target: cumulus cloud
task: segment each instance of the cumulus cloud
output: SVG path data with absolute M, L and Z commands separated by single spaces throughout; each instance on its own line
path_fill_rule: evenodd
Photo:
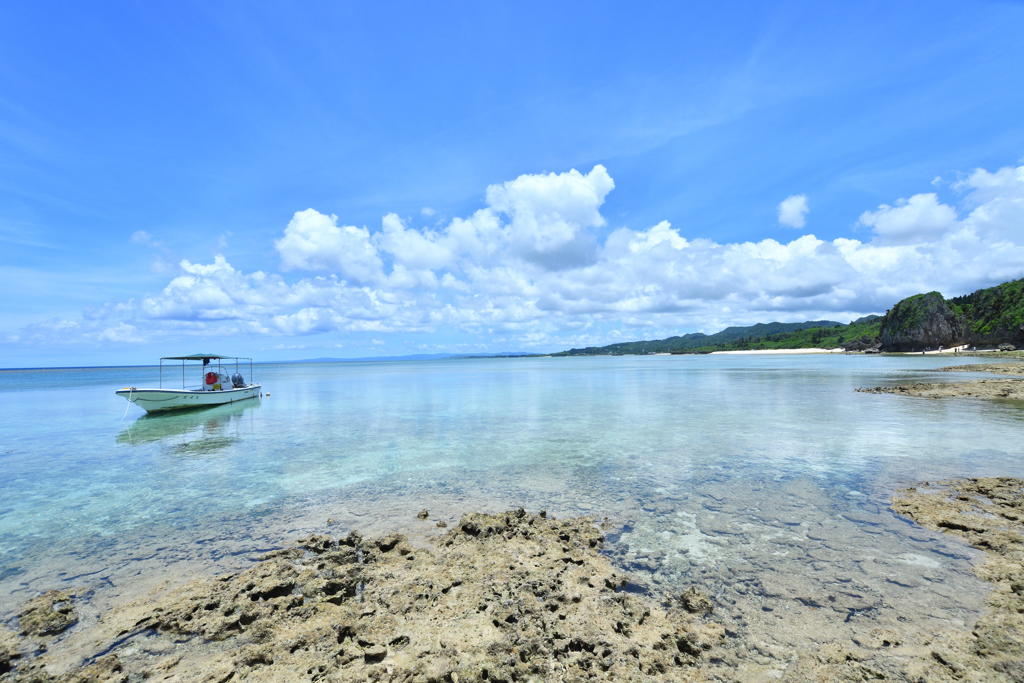
M 950 206 L 940 203 L 935 193 L 913 195 L 910 199 L 900 199 L 895 206 L 881 205 L 878 210 L 865 212 L 860 217 L 859 222 L 863 225 L 872 227 L 882 243 L 889 244 L 914 244 L 936 240 L 958 227 L 958 219 L 956 211 Z
M 383 279 L 382 262 L 370 240 L 370 232 L 366 229 L 353 226 L 337 226 L 337 216 L 327 216 L 311 209 L 295 213 L 284 232 L 284 236 L 274 243 L 281 256 L 282 267 L 286 270 L 334 271 L 346 278 L 359 283 L 377 283 Z
M 780 224 L 799 229 L 804 227 L 806 224 L 805 216 L 809 211 L 806 195 L 801 194 L 799 195 L 792 195 L 788 197 L 777 206 L 778 220 Z
M 140 338 L 139 330 L 184 330 L 190 333 L 237 332 L 265 335 L 311 335 L 331 333 L 424 334 L 442 330 L 492 336 L 508 347 L 554 348 L 772 320 L 845 319 L 884 310 L 908 294 L 935 289 L 953 295 L 1024 275 L 1024 167 L 971 173 L 955 186 L 962 198 L 955 208 L 928 192 L 863 212 L 859 223 L 872 231 L 867 241 L 847 237 L 824 241 L 810 233 L 782 242 L 772 239 L 727 244 L 688 236 L 685 229 L 663 221 L 646 228 L 617 227 L 599 241 L 596 230 L 607 225 L 600 209 L 615 183 L 603 166 L 589 171 L 527 175 L 486 188 L 486 205 L 471 215 L 450 220 L 436 230 L 411 228 L 395 214 L 385 214 L 378 229 L 339 225 L 337 217 L 309 209 L 296 213 L 275 244 L 283 267 L 292 277 L 259 271 L 242 273 L 219 254 L 206 264 L 180 260 L 175 277 L 160 291 L 124 304 L 94 310 L 87 321 L 49 323 L 49 331 L 100 341 L 129 341 Z M 800 194 L 780 204 L 780 222 L 804 220 L 807 199 Z M 26 338 L 47 333 L 47 329 L 25 330 Z
M 957 188 L 969 192 L 967 203 L 973 210 L 964 222 L 968 228 L 981 238 L 1019 243 L 1024 223 L 1024 166 L 1014 168 L 1004 168 L 994 173 L 978 168 L 967 178 L 957 184 Z
M 492 185 L 487 190 L 487 201 L 491 211 L 507 215 L 511 219 L 504 235 L 517 254 L 529 260 L 537 260 L 542 263 L 558 263 L 557 259 L 544 258 L 562 251 L 572 264 L 574 257 L 568 248 L 576 243 L 585 229 L 602 226 L 606 223 L 599 211 L 605 197 L 614 187 L 614 183 L 603 166 L 597 165 L 586 177 L 574 169 L 567 173 L 542 175 L 525 175 L 501 185 Z
M 435 233 L 428 231 L 421 232 L 406 228 L 397 215 L 392 213 L 385 216 L 382 222 L 382 232 L 378 234 L 375 244 L 393 256 L 395 262 L 405 267 L 420 270 L 434 270 L 443 268 L 451 264 L 453 256 L 449 246 Z

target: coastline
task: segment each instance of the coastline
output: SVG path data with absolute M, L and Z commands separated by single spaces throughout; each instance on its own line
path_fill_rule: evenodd
M 841 347 L 827 349 L 807 347 L 806 348 L 714 351 L 704 355 L 791 355 L 814 354 L 832 354 L 865 355 L 862 351 L 849 351 Z M 961 346 L 918 352 L 882 352 L 877 355 L 919 356 L 946 355 L 970 357 L 997 355 L 1009 359 L 1021 357 L 1017 352 L 1004 353 L 996 349 L 983 349 L 975 351 L 968 351 L 968 346 Z M 672 355 L 670 354 L 649 354 L 653 355 Z

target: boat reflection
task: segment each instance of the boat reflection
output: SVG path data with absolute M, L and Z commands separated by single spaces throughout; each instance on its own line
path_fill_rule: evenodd
M 154 443 L 161 443 L 171 448 L 175 452 L 188 455 L 204 455 L 219 451 L 239 441 L 242 434 L 253 431 L 253 412 L 260 407 L 260 401 L 245 401 L 212 407 L 207 409 L 143 415 L 116 436 L 116 443 L 134 447 Z

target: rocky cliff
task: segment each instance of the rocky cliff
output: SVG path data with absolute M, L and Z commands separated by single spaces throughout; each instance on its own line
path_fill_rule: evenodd
M 952 346 L 962 342 L 964 335 L 964 318 L 958 311 L 949 305 L 938 291 L 913 296 L 899 302 L 884 316 L 881 326 L 881 335 L 882 348 L 887 351 L 919 351 L 940 346 Z
M 1024 346 L 1024 278 L 977 291 L 971 294 L 946 300 L 938 291 L 916 295 L 903 300 L 886 313 L 882 321 L 880 335 L 883 351 L 919 351 L 929 348 L 948 347 L 963 344 L 982 347 L 997 347 L 1003 344 L 1010 344 L 1019 347 Z

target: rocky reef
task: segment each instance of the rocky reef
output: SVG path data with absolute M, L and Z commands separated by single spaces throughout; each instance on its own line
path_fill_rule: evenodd
M 1024 534 L 1024 481 L 1016 478 L 971 478 L 908 489 L 893 498 L 893 510 L 930 529 L 956 535 L 987 554 L 987 561 L 974 569 L 979 577 L 995 585 L 987 600 L 990 611 L 980 618 L 971 633 L 948 632 L 938 636 L 930 645 L 930 658 L 920 661 L 910 680 L 941 681 L 963 680 L 988 681 L 1024 681 Z
M 947 372 L 985 372 L 1012 376 L 1006 379 L 985 379 L 950 382 L 928 383 L 919 383 L 861 388 L 854 390 L 862 393 L 883 394 L 891 394 L 929 398 L 949 398 L 958 397 L 998 399 L 1024 400 L 1024 363 L 1014 362 L 1001 363 L 975 364 L 944 367 L 936 370 Z
M 558 520 L 519 509 L 499 514 L 466 513 L 444 533 L 415 540 L 393 532 L 379 536 L 307 534 L 294 545 L 266 553 L 243 571 L 157 588 L 147 597 L 87 615 L 88 591 L 45 592 L 25 603 L 8 630 L 0 627 L 0 683 L 133 683 L 137 681 L 385 681 L 455 683 L 470 681 L 925 681 L 1020 681 L 1024 675 L 1024 584 L 1021 480 L 977 479 L 901 491 L 893 500 L 893 509 L 934 531 L 955 534 L 949 545 L 936 548 L 960 564 L 959 538 L 990 554 L 977 573 L 996 587 L 987 600 L 991 611 L 974 624 L 979 609 L 958 612 L 979 579 L 906 549 L 885 525 L 905 526 L 887 513 L 877 519 L 850 512 L 805 526 L 792 518 L 791 495 L 758 502 L 755 514 L 774 519 L 793 561 L 780 556 L 776 564 L 747 577 L 715 559 L 686 579 L 634 583 L 602 548 L 624 530 L 586 517 Z M 746 531 L 723 514 L 707 511 L 696 520 L 703 537 L 728 546 L 744 543 Z M 846 545 L 852 535 L 872 536 L 877 552 L 865 553 Z M 911 543 L 930 549 L 932 532 L 918 528 Z M 664 553 L 648 553 L 628 562 L 661 565 Z M 878 584 L 897 587 L 898 592 L 879 592 Z
M 856 389 L 857 393 L 892 394 L 928 398 L 952 398 L 956 397 L 971 398 L 1024 400 L 1024 380 L 1009 379 L 1005 380 L 991 379 L 993 380 L 975 380 L 951 383 L 917 383 Z
M 520 509 L 497 515 L 469 514 L 428 548 L 416 548 L 398 533 L 368 540 L 353 532 L 339 539 L 313 534 L 294 547 L 271 552 L 245 572 L 192 582 L 155 598 L 124 605 L 104 615 L 98 623 L 55 644 L 37 640 L 17 642 L 10 633 L 0 640 L 0 681 L 130 681 L 154 678 L 179 681 L 285 681 L 430 681 L 623 680 L 694 680 L 705 653 L 725 639 L 724 626 L 709 618 L 712 605 L 707 596 L 693 589 L 664 601 L 626 591 L 627 582 L 599 552 L 605 537 L 590 517 L 558 521 Z M 50 594 L 37 607 L 41 618 L 22 622 L 23 635 L 47 636 L 74 613 Z
M 985 363 L 968 364 L 938 368 L 935 371 L 946 372 L 982 372 L 1007 375 L 1020 377 L 1024 377 L 1024 363 L 1011 361 L 1009 362 Z

